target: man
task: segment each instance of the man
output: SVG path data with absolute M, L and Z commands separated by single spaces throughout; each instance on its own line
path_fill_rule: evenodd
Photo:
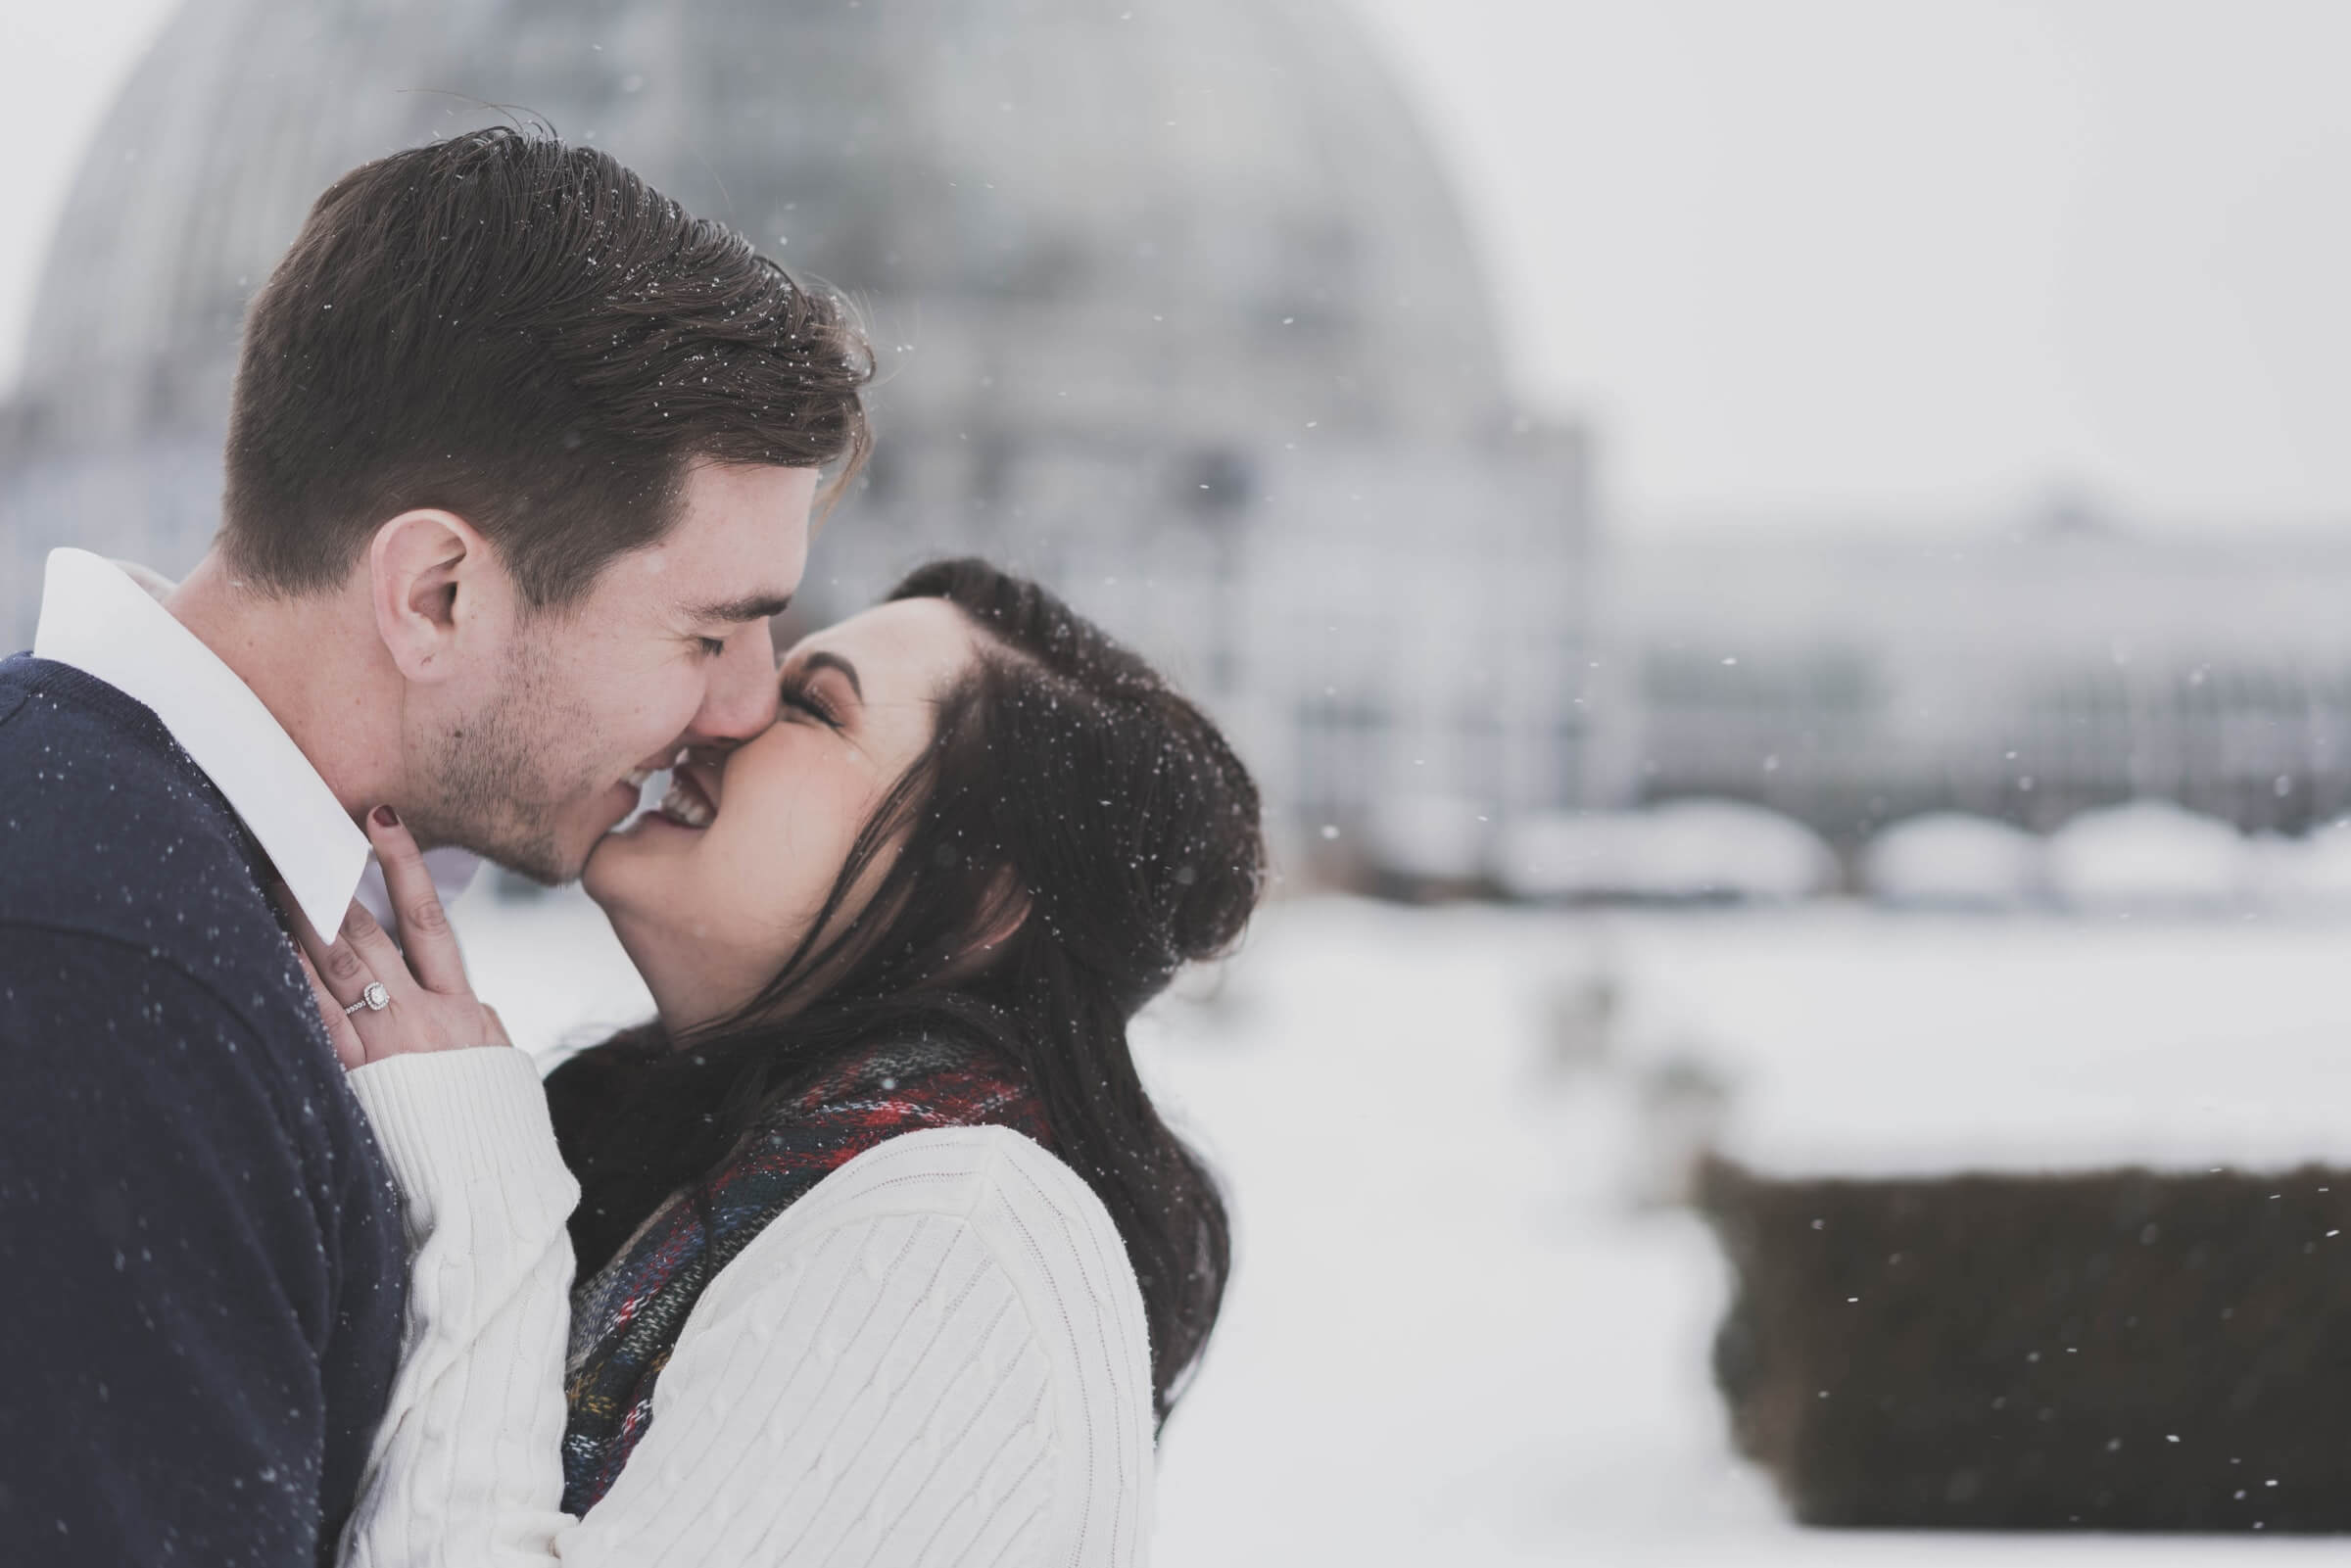
M 687 215 L 604 155 L 501 129 L 397 155 L 354 171 L 325 193 L 252 308 L 234 396 L 222 524 L 212 551 L 164 604 L 94 555 L 52 556 L 34 651 L 0 662 L 0 1333 L 19 1358 L 0 1395 L 0 1562 L 309 1564 L 333 1547 L 396 1367 L 403 1294 L 400 1215 L 377 1149 L 330 1048 L 268 887 L 324 932 L 337 929 L 369 858 L 359 814 L 389 806 L 425 845 L 463 846 L 545 881 L 566 880 L 636 800 L 635 782 L 688 746 L 729 746 L 769 724 L 776 699 L 767 625 L 798 584 L 820 469 L 862 460 L 870 356 L 836 302 L 804 293 L 732 232 Z

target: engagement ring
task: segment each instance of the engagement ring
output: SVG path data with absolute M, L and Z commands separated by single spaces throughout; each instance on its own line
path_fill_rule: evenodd
M 390 1000 L 386 987 L 380 982 L 370 982 L 361 993 L 360 999 L 345 1008 L 347 1017 L 363 1010 L 380 1011 L 388 1007 Z

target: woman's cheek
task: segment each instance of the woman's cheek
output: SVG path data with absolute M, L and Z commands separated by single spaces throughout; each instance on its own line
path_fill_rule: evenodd
M 762 797 L 755 821 L 761 829 L 753 845 L 738 845 L 720 862 L 747 915 L 762 929 L 795 932 L 820 909 L 845 860 L 855 825 L 843 831 L 837 805 L 825 788 L 817 787 L 776 792 Z

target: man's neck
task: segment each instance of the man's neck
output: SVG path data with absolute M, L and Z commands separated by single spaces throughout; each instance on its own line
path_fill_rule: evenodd
M 235 673 L 270 712 L 345 807 L 357 814 L 369 802 L 391 797 L 397 766 L 397 693 L 384 691 L 383 668 L 370 655 L 375 640 L 358 633 L 372 625 L 361 590 L 294 595 L 268 594 L 238 578 L 216 550 L 208 553 L 164 602 L 171 614 Z

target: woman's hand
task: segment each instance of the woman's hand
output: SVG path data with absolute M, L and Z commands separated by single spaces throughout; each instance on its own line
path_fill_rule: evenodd
M 473 996 L 456 940 L 416 843 L 389 807 L 380 807 L 367 818 L 364 828 L 384 870 L 386 885 L 399 918 L 407 955 L 359 901 L 353 902 L 334 942 L 323 941 L 289 897 L 280 901 L 288 914 L 331 1041 L 347 1070 L 404 1053 L 511 1045 L 498 1014 Z M 365 1005 L 374 986 L 380 986 L 381 1008 Z

